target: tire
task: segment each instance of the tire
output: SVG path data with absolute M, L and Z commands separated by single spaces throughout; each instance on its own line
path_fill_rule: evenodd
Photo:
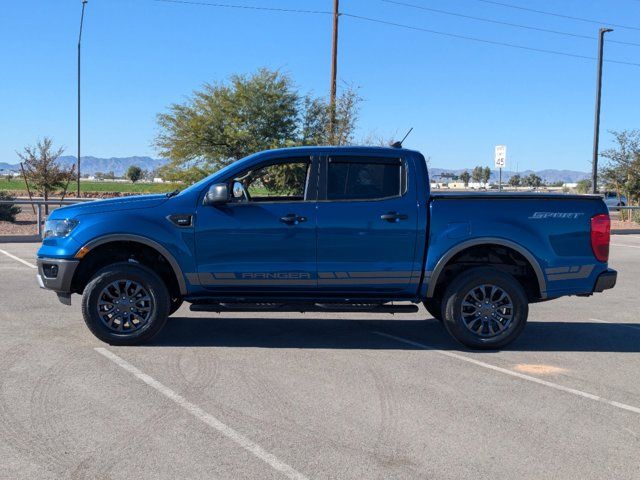
M 435 298 L 431 297 L 433 298 L 428 298 L 423 301 L 423 304 L 428 313 L 435 319 L 441 322 L 443 317 L 442 312 L 442 302 L 440 298 Z
M 82 312 L 86 325 L 97 338 L 111 345 L 140 345 L 152 339 L 165 325 L 169 313 L 170 298 L 166 285 L 157 274 L 145 266 L 124 262 L 120 262 L 103 268 L 95 274 L 85 288 L 82 299 Z
M 443 322 L 448 332 L 463 345 L 475 349 L 498 349 L 510 344 L 521 334 L 526 325 L 528 314 L 528 300 L 523 288 L 514 277 L 497 269 L 488 267 L 479 267 L 467 271 L 455 278 L 446 290 L 443 300 Z
M 184 301 L 182 297 L 179 297 L 175 298 L 171 298 L 170 301 L 169 316 L 173 315 L 182 305 Z

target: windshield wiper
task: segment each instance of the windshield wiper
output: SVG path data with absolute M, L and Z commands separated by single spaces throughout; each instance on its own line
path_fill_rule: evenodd
M 166 194 L 166 197 L 169 198 L 173 197 L 179 194 L 180 192 L 180 190 L 179 189 L 175 189 L 175 190 Z

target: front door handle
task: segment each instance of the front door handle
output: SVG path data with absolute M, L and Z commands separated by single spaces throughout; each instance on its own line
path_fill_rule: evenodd
M 408 219 L 408 215 L 404 214 L 401 214 L 397 212 L 388 212 L 387 214 L 383 214 L 379 217 L 383 220 L 385 220 L 391 223 L 395 223 L 401 220 L 405 220 Z
M 296 225 L 307 220 L 307 218 L 303 216 L 299 216 L 295 214 L 291 213 L 284 216 L 280 218 L 280 221 L 289 225 Z

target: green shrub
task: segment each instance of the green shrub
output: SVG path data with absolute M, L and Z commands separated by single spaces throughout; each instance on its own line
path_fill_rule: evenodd
M 21 211 L 20 207 L 16 206 L 12 204 L 0 204 L 0 221 L 4 221 L 15 222 L 17 214 Z M 10 200 L 14 200 L 16 198 L 5 192 L 0 191 L 0 201 Z

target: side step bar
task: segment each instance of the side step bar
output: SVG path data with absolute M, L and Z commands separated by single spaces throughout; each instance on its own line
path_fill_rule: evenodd
M 195 303 L 190 306 L 190 311 L 211 312 L 267 312 L 271 311 L 276 312 L 333 312 L 337 313 L 354 312 L 377 313 L 414 313 L 419 311 L 418 306 L 413 304 L 409 305 L 378 304 L 320 303 Z

